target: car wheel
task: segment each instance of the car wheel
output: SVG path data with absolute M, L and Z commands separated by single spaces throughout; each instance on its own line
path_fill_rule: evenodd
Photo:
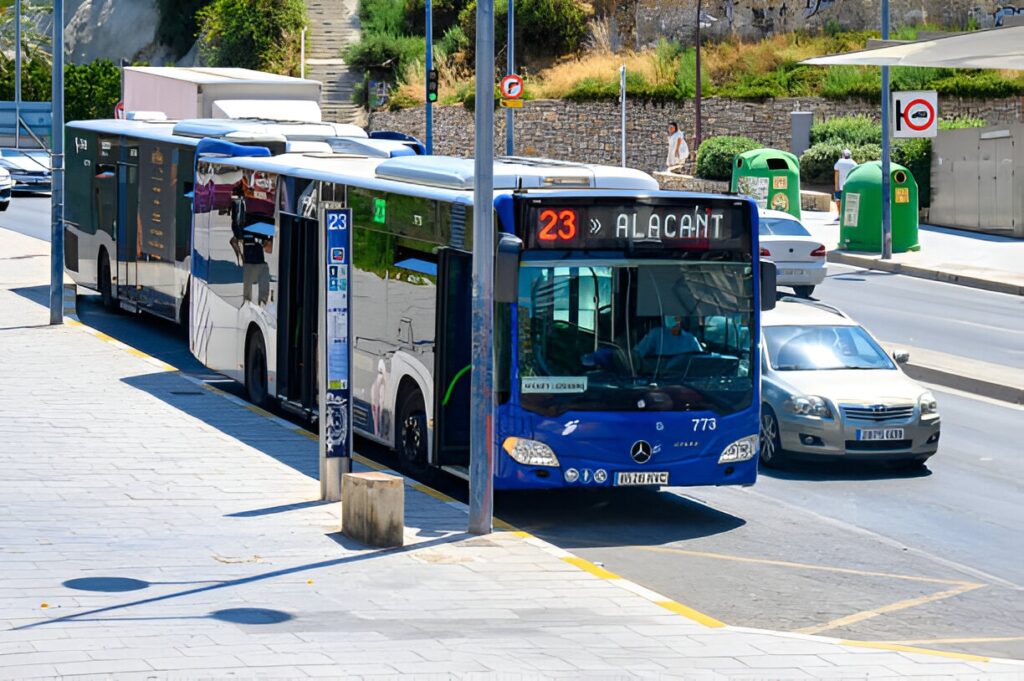
M 761 415 L 760 440 L 760 462 L 768 468 L 780 466 L 784 458 L 779 431 L 779 425 L 775 413 L 769 405 L 763 405 Z
M 0 203 L 0 212 L 3 212 L 7 210 L 10 204 L 9 200 L 8 202 Z
M 261 407 L 265 407 L 268 399 L 266 354 L 265 343 L 260 333 L 256 332 L 251 336 L 247 346 L 245 368 L 245 383 L 248 399 L 254 404 Z
M 797 296 L 804 298 L 810 298 L 813 293 L 815 289 L 815 285 L 803 285 L 801 286 L 794 286 L 793 288 Z
M 114 311 L 117 309 L 117 301 L 114 295 L 109 259 L 105 249 L 100 255 L 97 273 L 98 285 L 102 303 L 107 310 Z
M 928 456 L 924 456 L 911 459 L 892 462 L 889 463 L 890 468 L 897 470 L 912 472 L 924 469 L 930 457 Z
M 423 397 L 419 390 L 411 390 L 403 398 L 398 411 L 398 419 L 397 448 L 402 469 L 413 475 L 423 473 L 427 468 L 427 420 Z

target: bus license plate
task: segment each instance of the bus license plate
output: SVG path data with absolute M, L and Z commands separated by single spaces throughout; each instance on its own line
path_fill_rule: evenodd
M 899 440 L 904 439 L 904 429 L 900 428 L 889 428 L 885 429 L 865 429 L 857 431 L 857 440 L 862 441 L 876 441 Z
M 635 486 L 658 485 L 667 485 L 669 481 L 669 472 L 655 472 L 643 471 L 641 472 L 620 472 L 616 474 L 615 484 L 618 486 Z

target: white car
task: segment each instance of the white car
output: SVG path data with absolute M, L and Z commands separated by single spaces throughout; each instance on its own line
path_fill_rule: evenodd
M 0 212 L 6 211 L 10 203 L 12 190 L 12 180 L 10 174 L 6 169 L 0 168 Z
M 811 296 L 815 287 L 823 282 L 827 272 L 826 256 L 827 252 L 825 246 L 811 235 L 801 222 L 788 213 L 772 210 L 761 210 L 759 214 L 759 226 L 760 256 L 775 262 L 777 269 L 777 285 L 791 287 L 798 296 L 806 298 Z

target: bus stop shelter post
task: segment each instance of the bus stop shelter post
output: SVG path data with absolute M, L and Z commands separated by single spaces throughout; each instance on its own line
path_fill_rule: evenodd
M 52 103 L 51 148 L 52 182 L 51 205 L 51 272 L 49 296 L 50 324 L 62 324 L 64 299 L 63 280 L 64 243 L 63 238 L 63 201 L 64 187 L 63 164 L 64 129 L 64 71 L 63 0 L 54 0 L 53 14 Z
M 21 102 L 21 70 L 22 64 L 21 51 L 21 0 L 15 0 L 15 100 L 15 147 L 20 149 L 20 136 L 21 118 L 20 114 Z
M 480 0 L 477 5 L 476 26 L 475 147 L 475 175 L 473 225 L 472 292 L 472 369 L 469 533 L 486 534 L 492 531 L 494 462 L 493 345 L 493 276 L 494 242 L 493 180 L 494 132 L 494 0 Z
M 882 124 L 882 248 L 881 259 L 892 259 L 891 211 L 891 153 L 890 130 L 890 104 L 891 98 L 890 75 L 889 66 L 881 66 L 882 92 L 881 112 Z M 889 40 L 889 0 L 881 0 L 881 28 L 882 40 Z

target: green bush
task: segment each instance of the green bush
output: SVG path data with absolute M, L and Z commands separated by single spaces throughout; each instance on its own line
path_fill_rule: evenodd
M 372 79 L 382 78 L 392 82 L 397 81 L 409 65 L 417 61 L 422 62 L 425 57 L 425 39 L 421 37 L 400 36 L 388 34 L 371 33 L 364 35 L 360 42 L 350 45 L 344 53 L 346 62 L 355 68 L 370 73 Z
M 183 57 L 192 47 L 196 39 L 198 26 L 197 19 L 197 13 L 211 1 L 209 0 L 157 0 L 157 6 L 159 13 L 159 21 L 156 36 L 161 43 L 172 48 L 176 59 Z
M 22 101 L 51 101 L 51 68 L 50 63 L 38 54 L 23 55 L 22 68 Z M 15 68 L 14 59 L 6 56 L 0 51 L 0 100 L 12 102 L 15 98 Z
M 730 180 L 732 176 L 732 167 L 736 155 L 748 151 L 762 147 L 760 143 L 748 137 L 740 136 L 718 136 L 709 138 L 702 142 L 697 152 L 696 161 L 696 175 L 702 178 L 716 180 Z
M 66 65 L 64 78 L 65 90 L 65 116 L 67 120 L 107 119 L 113 117 L 113 109 L 121 97 L 121 72 L 119 67 L 106 59 L 80 65 L 70 64 Z
M 811 128 L 810 141 L 812 146 L 825 142 L 833 142 L 851 147 L 872 143 L 878 144 L 881 139 L 881 124 L 866 116 L 851 116 L 847 117 L 838 117 L 814 123 Z
M 406 4 L 401 0 L 362 0 L 359 4 L 359 11 L 360 27 L 363 33 L 370 34 L 385 34 L 400 35 L 406 32 L 407 19 Z M 421 24 L 418 33 L 422 35 L 425 31 Z
M 822 97 L 837 99 L 857 97 L 864 98 L 879 98 L 881 91 L 881 82 L 879 69 L 875 67 L 841 66 L 828 66 L 819 91 Z
M 582 6 L 575 0 L 521 0 L 515 4 L 515 29 L 518 53 L 539 56 L 560 56 L 575 52 L 579 49 L 587 30 L 587 17 Z M 476 38 L 476 1 L 471 0 L 459 14 L 459 24 L 469 40 L 467 53 L 472 56 Z M 495 45 L 506 44 L 507 24 L 507 3 L 495 3 Z
M 435 43 L 435 48 L 438 56 L 451 56 L 466 49 L 469 44 L 469 40 L 465 33 L 460 26 L 455 25 L 445 30 L 440 40 Z
M 200 50 L 205 60 L 212 66 L 247 68 L 285 74 L 298 73 L 299 49 L 301 30 L 307 24 L 304 0 L 214 0 L 211 4 L 201 10 L 197 16 L 200 32 Z
M 432 0 L 431 4 L 433 29 L 435 36 L 442 35 L 451 28 L 458 24 L 460 12 L 464 9 L 466 3 L 462 0 Z M 413 35 L 425 35 L 425 0 L 405 0 L 404 7 L 404 27 L 405 33 Z M 381 0 L 362 0 L 363 3 L 376 2 Z
M 937 90 L 939 94 L 971 98 L 1001 98 L 1017 96 L 1024 94 L 1024 76 L 1018 76 L 1014 78 L 1007 78 L 994 71 L 976 71 L 972 72 L 958 71 L 951 75 L 934 80 L 931 84 L 931 89 Z
M 800 172 L 802 183 L 822 185 L 826 184 L 831 185 L 833 181 L 833 175 L 834 165 L 840 156 L 844 148 L 844 143 L 836 141 L 825 141 L 814 144 L 803 153 L 800 158 Z

